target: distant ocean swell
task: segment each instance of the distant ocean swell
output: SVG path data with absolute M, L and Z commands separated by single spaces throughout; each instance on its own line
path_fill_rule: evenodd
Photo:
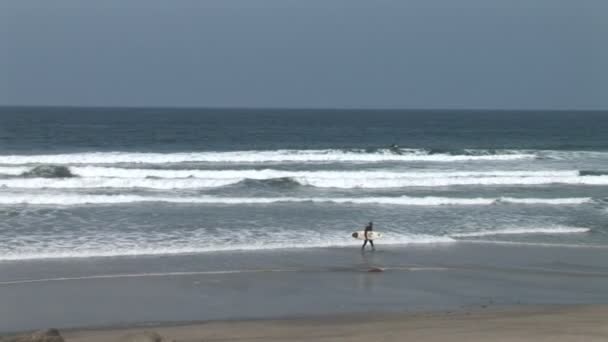
M 146 235 L 136 236 L 117 232 L 116 235 L 104 236 L 99 234 L 87 235 L 79 235 L 78 239 L 64 237 L 70 243 L 55 243 L 41 238 L 35 243 L 28 244 L 28 248 L 22 248 L 18 250 L 6 250 L 0 253 L 0 261 L 7 261 L 58 258 L 78 258 L 159 255 L 191 254 L 226 251 L 251 251 L 298 248 L 345 247 L 353 245 L 353 240 L 346 234 L 339 232 L 326 232 L 322 234 L 313 234 L 306 230 L 276 232 L 264 239 L 259 239 L 259 232 L 255 230 L 236 230 L 222 229 L 211 235 L 204 229 L 188 232 L 173 232 L 164 235 L 162 243 L 157 240 L 148 240 Z M 386 231 L 382 241 L 382 245 L 429 244 L 450 243 L 467 238 L 475 238 L 495 235 L 584 234 L 591 231 L 587 228 L 554 226 L 545 228 L 530 227 L 490 230 L 467 233 L 467 232 L 438 235 L 415 234 L 392 231 Z M 21 245 L 21 241 L 11 241 L 11 245 Z

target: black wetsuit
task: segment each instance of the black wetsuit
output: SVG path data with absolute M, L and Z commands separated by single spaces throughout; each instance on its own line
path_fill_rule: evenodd
M 370 244 L 373 250 L 375 247 L 372 239 L 368 239 L 367 236 L 368 232 L 372 232 L 373 230 L 373 226 L 372 224 L 368 224 L 365 228 L 364 235 L 365 233 L 365 239 L 363 244 L 361 248 L 364 249 L 368 241 L 369 241 Z

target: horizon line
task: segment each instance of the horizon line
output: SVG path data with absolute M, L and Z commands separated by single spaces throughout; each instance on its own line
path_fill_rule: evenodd
M 581 112 L 608 112 L 608 108 L 602 109 L 587 109 L 567 108 L 563 109 L 547 108 L 446 108 L 404 108 L 382 107 L 293 107 L 271 106 L 190 106 L 187 105 L 167 106 L 114 105 L 46 105 L 4 104 L 0 104 L 0 109 L 9 108 L 30 108 L 34 109 L 39 108 L 54 108 L 61 109 L 65 108 L 84 109 L 139 109 L 143 110 L 150 109 L 166 109 L 189 110 L 245 110 L 243 111 L 266 110 L 276 111 L 280 110 L 301 111 L 447 111 L 455 112 L 466 111 L 487 111 L 510 112 L 541 112 L 545 111 L 558 112 L 566 112 L 570 111 Z

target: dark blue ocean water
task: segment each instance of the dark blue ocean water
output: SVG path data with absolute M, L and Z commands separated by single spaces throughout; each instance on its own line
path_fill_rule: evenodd
M 381 243 L 393 245 L 457 243 L 463 240 L 495 242 L 608 246 L 606 199 L 608 191 L 608 112 L 398 111 L 310 110 L 31 108 L 1 108 L 0 119 L 0 260 L 41 260 L 45 259 L 193 254 L 240 250 L 250 251 L 358 245 L 349 234 L 372 219 L 386 235 Z
M 440 152 L 462 149 L 536 149 L 559 150 L 608 150 L 608 117 L 606 112 L 470 111 L 408 111 L 251 109 L 118 109 L 96 108 L 41 108 L 0 107 L 0 153 L 61 153 L 87 151 L 120 151 L 163 152 L 202 151 L 358 148 L 371 149 L 384 148 L 392 144 L 412 148 L 435 149 Z

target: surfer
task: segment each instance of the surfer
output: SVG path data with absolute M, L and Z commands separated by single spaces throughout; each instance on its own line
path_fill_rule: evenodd
M 398 154 L 402 154 L 402 153 L 399 146 L 396 144 L 392 144 L 389 147 L 389 151 L 390 149 L 391 153 Z
M 375 250 L 375 245 L 374 247 L 373 239 L 369 239 L 367 235 L 373 231 L 373 222 L 370 221 L 366 226 L 364 230 L 365 238 L 364 242 L 361 248 L 363 251 L 369 240 L 369 242 L 372 248 L 372 250 Z

